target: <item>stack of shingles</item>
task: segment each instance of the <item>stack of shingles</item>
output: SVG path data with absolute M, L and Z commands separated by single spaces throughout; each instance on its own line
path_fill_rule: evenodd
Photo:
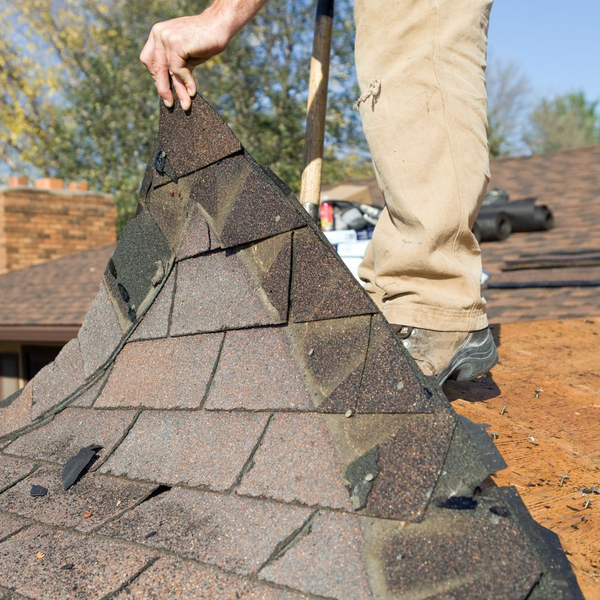
M 556 288 L 567 287 L 600 287 L 600 248 L 596 249 L 585 249 L 570 251 L 557 251 L 545 253 L 522 253 L 517 259 L 507 260 L 501 274 L 494 275 L 489 285 L 490 289 Z
M 420 374 L 381 316 L 282 183 L 253 160 L 207 104 L 198 97 L 189 113 L 163 108 L 157 146 L 143 182 L 138 214 L 125 230 L 106 271 L 100 291 L 77 338 L 21 392 L 0 403 L 0 590 L 30 597 L 104 597 L 112 593 L 138 597 L 261 598 L 579 598 L 578 589 L 559 544 L 531 520 L 513 489 L 480 489 L 499 462 L 484 433 L 458 419 L 439 389 Z M 68 492 L 62 489 L 61 470 L 80 447 L 101 446 L 96 460 Z

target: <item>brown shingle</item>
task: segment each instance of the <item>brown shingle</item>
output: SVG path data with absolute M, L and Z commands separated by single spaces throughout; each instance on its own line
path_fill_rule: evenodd
M 304 508 L 266 503 L 250 499 L 180 489 L 176 489 L 149 500 L 101 530 L 105 534 L 157 548 L 162 548 L 242 575 L 256 572 L 269 558 L 279 543 L 301 528 L 310 515 L 310 511 Z
M 80 326 L 91 303 L 97 293 L 106 263 L 114 251 L 115 245 L 110 245 L 65 257 L 0 276 L 0 325 L 7 326 L 29 325 L 60 326 Z
M 175 484 L 182 483 L 192 486 L 205 486 L 217 490 L 226 490 L 234 484 L 260 437 L 268 420 L 268 414 L 221 414 L 181 411 L 154 411 L 143 413 L 119 448 L 100 470 L 133 479 L 148 480 L 164 484 Z

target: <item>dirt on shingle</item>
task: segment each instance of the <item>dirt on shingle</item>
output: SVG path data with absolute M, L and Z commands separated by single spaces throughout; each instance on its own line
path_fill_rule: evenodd
M 444 388 L 456 411 L 474 421 L 489 424 L 488 432 L 497 432 L 496 445 L 509 466 L 493 479 L 500 486 L 515 486 L 532 515 L 540 524 L 558 534 L 586 598 L 600 598 L 600 437 L 600 317 L 584 319 L 511 323 L 495 327 L 499 347 L 500 363 L 492 370 L 492 377 L 485 377 L 470 383 L 447 383 Z M 561 473 L 568 476 L 561 487 Z

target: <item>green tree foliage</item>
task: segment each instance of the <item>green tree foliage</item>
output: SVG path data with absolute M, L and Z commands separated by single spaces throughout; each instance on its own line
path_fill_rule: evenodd
M 530 130 L 526 135 L 526 140 L 533 152 L 543 152 L 560 149 L 576 148 L 600 143 L 600 116 L 598 112 L 598 102 L 588 100 L 583 92 L 558 96 L 550 100 L 545 99 L 541 101 L 532 113 Z
M 152 80 L 137 57 L 154 22 L 200 11 L 209 2 L 194 0 L 29 0 L 19 3 L 9 0 L 0 0 L 0 13 L 5 25 L 0 32 L 0 151 L 11 169 L 31 175 L 53 175 L 73 180 L 87 179 L 92 187 L 116 194 L 121 227 L 134 212 L 137 188 L 157 128 L 158 100 Z M 269 165 L 285 182 L 298 191 L 302 165 L 306 95 L 312 38 L 314 3 L 310 0 L 270 0 L 255 20 L 237 36 L 224 53 L 195 70 L 200 92 L 220 111 L 247 148 L 263 163 Z M 358 93 L 353 71 L 353 35 L 349 0 L 338 0 L 335 27 L 325 169 L 326 181 L 371 174 L 365 159 L 365 144 L 357 113 L 350 110 Z

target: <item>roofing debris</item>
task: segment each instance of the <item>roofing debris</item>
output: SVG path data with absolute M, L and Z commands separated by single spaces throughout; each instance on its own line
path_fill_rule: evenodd
M 473 439 L 437 385 L 422 375 L 396 336 L 285 185 L 248 155 L 223 121 L 200 96 L 188 112 L 162 107 L 157 145 L 143 181 L 137 217 L 128 225 L 106 270 L 101 287 L 77 338 L 21 392 L 0 407 L 0 591 L 29 597 L 98 598 L 120 594 L 142 598 L 190 595 L 196 598 L 470 598 L 553 599 L 582 598 L 557 537 L 534 523 L 514 490 L 483 485 L 499 461 L 490 441 L 477 431 Z M 62 472 L 82 447 L 96 459 L 76 485 L 63 490 Z M 32 484 L 49 489 L 45 498 L 31 497 Z M 84 464 L 78 460 L 69 483 Z

